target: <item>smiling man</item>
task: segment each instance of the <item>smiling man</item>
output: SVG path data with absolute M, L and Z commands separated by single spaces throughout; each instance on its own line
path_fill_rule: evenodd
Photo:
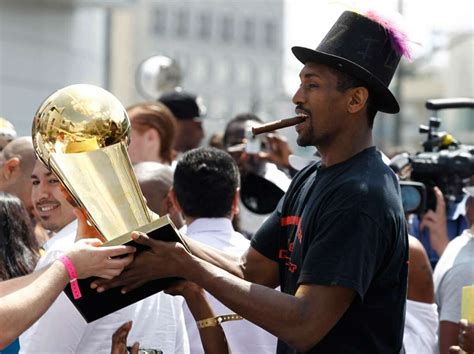
M 372 138 L 372 124 L 377 111 L 395 113 L 399 111 L 398 103 L 388 88 L 402 54 L 406 52 L 403 33 L 397 32 L 391 24 L 370 12 L 365 15 L 345 11 L 315 50 L 295 46 L 292 53 L 305 65 L 300 73 L 301 84 L 293 98 L 297 113 L 305 117 L 305 121 L 296 126 L 298 144 L 302 146 L 316 145 L 322 161 L 311 164 L 298 173 L 274 212 L 257 232 L 243 256 L 236 259 L 188 239 L 192 255 L 179 245 L 152 240 L 144 235 L 138 237 L 137 242 L 150 246 L 153 252 L 144 252 L 136 258 L 134 264 L 144 263 L 148 266 L 135 269 L 133 265 L 116 280 L 102 283 L 99 290 L 123 284 L 127 291 L 149 279 L 170 276 L 179 276 L 199 284 L 232 310 L 279 337 L 277 353 L 399 353 L 402 347 L 407 276 L 408 245 L 406 227 L 397 178 L 375 149 Z M 219 325 L 218 321 L 208 320 L 210 324 Z M 280 284 L 281 292 L 272 289 Z
M 60 183 L 56 176 L 49 170 L 38 160 L 35 165 L 31 176 L 32 192 L 32 201 L 34 210 L 41 223 L 46 229 L 56 233 L 60 232 L 63 228 L 72 223 L 75 219 L 73 212 L 73 208 L 66 199 L 60 188 Z M 75 227 L 71 225 L 72 232 L 75 232 Z

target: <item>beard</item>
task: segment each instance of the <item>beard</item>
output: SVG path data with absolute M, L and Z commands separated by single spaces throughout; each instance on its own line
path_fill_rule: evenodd
M 326 134 L 317 134 L 317 133 L 310 122 L 307 126 L 298 133 L 297 141 L 296 141 L 299 146 L 304 147 L 310 146 L 314 146 L 318 148 L 327 144 L 331 140 L 330 135 Z
M 314 146 L 315 141 L 315 134 L 312 123 L 311 122 L 308 117 L 307 119 L 303 124 L 303 129 L 301 129 L 298 133 L 297 140 L 297 144 L 302 147 L 310 146 Z

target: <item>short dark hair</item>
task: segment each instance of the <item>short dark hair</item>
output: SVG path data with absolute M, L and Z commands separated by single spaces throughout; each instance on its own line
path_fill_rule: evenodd
M 253 121 L 261 123 L 263 123 L 263 121 L 256 115 L 252 113 L 240 113 L 230 120 L 226 125 L 223 137 L 223 144 L 226 148 L 227 147 L 231 144 L 231 134 L 232 136 L 231 128 L 236 124 L 240 124 L 244 123 L 248 121 Z M 245 133 L 243 130 L 242 133 L 242 137 L 243 139 Z
M 232 158 L 227 152 L 214 148 L 198 148 L 189 151 L 184 154 L 178 162 L 174 174 L 174 186 L 176 197 L 185 215 L 191 217 L 226 217 L 230 216 L 234 196 L 239 184 L 240 179 L 237 165 Z
M 329 67 L 330 71 L 337 76 L 338 82 L 336 87 L 338 91 L 343 92 L 351 88 L 360 87 L 366 87 L 369 92 L 369 96 L 366 105 L 368 124 L 369 128 L 373 128 L 374 121 L 377 111 L 376 102 L 375 98 L 373 94 L 366 84 L 347 73 L 341 71 L 332 67 Z

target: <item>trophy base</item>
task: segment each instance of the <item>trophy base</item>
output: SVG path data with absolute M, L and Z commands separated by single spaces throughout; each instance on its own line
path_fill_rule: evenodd
M 91 289 L 90 285 L 96 278 L 78 280 L 82 295 L 80 299 L 75 300 L 69 285 L 63 290 L 73 304 L 81 314 L 88 324 L 94 321 L 159 292 L 168 287 L 179 278 L 168 278 L 158 279 L 147 283 L 139 288 L 124 294 L 120 293 L 121 288 L 116 288 L 110 289 L 102 293 L 98 293 L 95 289 Z M 146 233 L 149 237 L 157 240 L 182 243 L 188 250 L 189 248 L 168 216 L 164 216 L 137 230 Z M 138 251 L 145 249 L 146 247 L 136 244 L 130 237 L 131 233 L 128 233 L 106 243 L 102 246 L 108 246 L 124 244 L 136 247 Z

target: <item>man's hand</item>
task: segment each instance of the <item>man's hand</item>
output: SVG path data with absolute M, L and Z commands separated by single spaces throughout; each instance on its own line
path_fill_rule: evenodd
M 96 276 L 101 278 L 110 279 L 120 274 L 124 268 L 132 262 L 133 258 L 133 254 L 136 250 L 134 247 L 128 246 L 98 247 L 103 243 L 97 239 L 83 239 L 75 243 L 72 248 L 65 253 L 71 260 L 76 268 L 77 276 L 80 279 Z M 112 258 L 112 257 L 124 256 L 120 258 Z
M 425 227 L 428 228 L 430 235 L 430 243 L 432 247 L 440 257 L 449 242 L 447 226 L 447 222 L 446 207 L 443 195 L 441 191 L 438 187 L 434 187 L 434 191 L 436 198 L 436 211 L 428 210 L 423 217 L 420 226 L 420 230 L 423 230 Z
M 289 160 L 289 156 L 292 152 L 289 146 L 286 138 L 278 134 L 271 133 L 266 136 L 267 144 L 267 151 L 263 152 L 259 152 L 258 157 L 271 162 L 282 168 L 290 168 Z
M 459 322 L 459 330 L 458 343 L 462 350 L 463 350 L 468 353 L 474 353 L 474 324 L 469 324 L 467 320 L 463 319 Z
M 127 338 L 130 331 L 132 327 L 132 320 L 124 324 L 118 328 L 115 332 L 112 337 L 112 341 L 111 354 L 128 354 L 127 345 Z M 139 344 L 138 342 L 135 342 L 131 349 L 130 354 L 138 354 Z
M 463 353 L 462 349 L 458 346 L 451 346 L 449 349 L 449 353 L 447 354 L 463 354 Z
M 137 254 L 132 264 L 119 276 L 111 280 L 96 280 L 91 285 L 92 288 L 96 288 L 98 293 L 114 287 L 123 287 L 121 292 L 125 293 L 137 288 L 150 281 L 161 278 L 172 277 L 184 277 L 185 262 L 190 259 L 191 255 L 186 250 L 180 243 L 159 241 L 151 239 L 147 235 L 140 233 L 133 233 L 132 238 L 139 244 L 147 246 L 151 249 Z

